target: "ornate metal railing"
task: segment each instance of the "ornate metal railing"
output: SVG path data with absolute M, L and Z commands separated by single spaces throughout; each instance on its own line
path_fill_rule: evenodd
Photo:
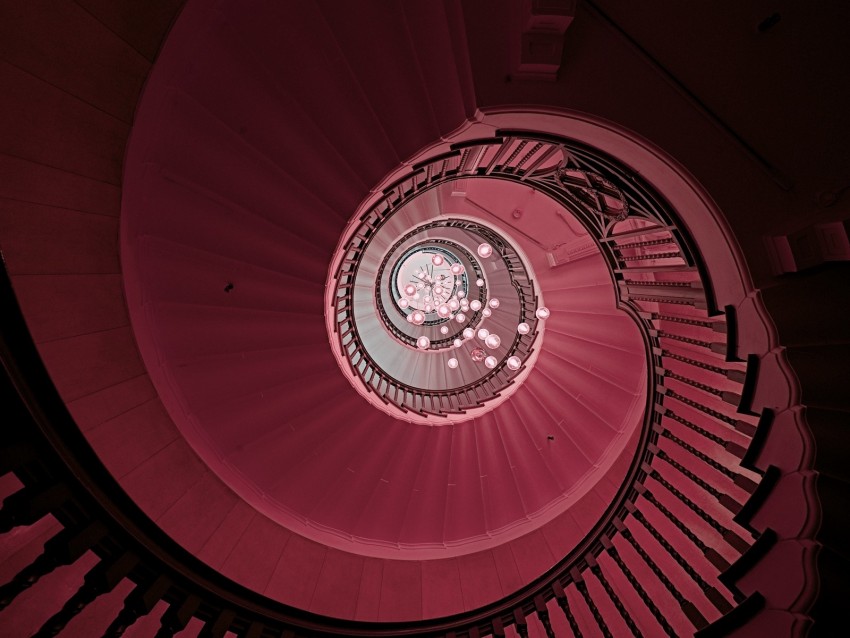
M 756 415 L 749 411 L 757 370 L 757 357 L 737 360 L 735 314 L 716 308 L 707 274 L 692 243 L 673 212 L 653 189 L 608 157 L 570 140 L 517 131 L 501 131 L 496 137 L 464 143 L 417 166 L 389 189 L 363 219 L 373 231 L 410 194 L 462 176 L 516 180 L 543 191 L 567 207 L 595 238 L 608 265 L 621 308 L 640 326 L 646 345 L 649 380 L 649 402 L 636 455 L 620 489 L 604 515 L 576 548 L 546 573 L 494 604 L 448 618 L 404 623 L 356 623 L 317 616 L 276 603 L 233 583 L 172 542 L 126 495 L 96 457 L 68 413 L 38 358 L 5 276 L 2 282 L 2 342 L 4 410 L 12 425 L 4 429 L 0 472 L 14 472 L 25 487 L 5 500 L 0 515 L 0 533 L 52 514 L 64 528 L 46 544 L 43 554 L 0 589 L 1 607 L 57 566 L 74 562 L 89 549 L 99 557 L 80 589 L 39 631 L 38 636 L 56 635 L 87 604 L 128 578 L 135 586 L 104 635 L 115 636 L 162 600 L 168 605 L 156 637 L 172 636 L 194 616 L 204 622 L 203 636 L 223 636 L 227 630 L 241 636 L 503 636 L 509 624 L 523 637 L 533 622 L 549 637 L 555 636 L 552 613 L 561 613 L 573 636 L 581 636 L 591 621 L 603 635 L 724 635 L 759 610 L 762 601 L 758 592 L 745 597 L 735 588 L 735 580 L 776 538 L 769 530 L 758 536 L 748 523 L 776 479 L 773 467 L 761 473 L 752 465 L 771 413 Z M 350 257 L 356 260 L 361 244 L 352 246 Z M 354 275 L 343 274 L 342 286 Z

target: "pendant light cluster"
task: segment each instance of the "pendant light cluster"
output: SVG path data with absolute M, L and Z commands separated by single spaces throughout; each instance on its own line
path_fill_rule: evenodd
M 479 299 L 470 300 L 465 266 L 458 260 L 452 259 L 451 264 L 443 254 L 434 251 L 430 256 L 430 264 L 420 262 L 410 276 L 410 280 L 400 286 L 401 297 L 396 300 L 400 309 L 414 309 L 406 315 L 407 322 L 415 326 L 442 324 L 439 329 L 442 335 L 448 335 L 452 321 L 466 326 L 449 347 L 459 350 L 465 342 L 477 338 L 479 343 L 467 353 L 472 361 L 493 370 L 499 364 L 498 351 L 502 344 L 502 337 L 481 325 L 498 310 L 501 304 L 498 298 L 492 297 L 483 301 Z M 495 251 L 489 243 L 481 243 L 476 251 L 481 260 L 490 258 Z M 432 350 L 431 338 L 423 334 L 416 338 L 416 347 L 423 351 Z M 522 365 L 522 360 L 513 354 L 504 362 L 509 370 L 518 371 Z M 538 307 L 535 316 L 540 320 L 545 320 L 551 315 L 546 307 Z M 458 370 L 460 363 L 456 357 L 451 357 L 445 363 L 450 370 Z M 524 322 L 517 325 L 516 332 L 521 335 L 529 334 L 531 327 Z M 480 311 L 481 320 L 476 328 L 470 325 L 473 316 Z M 485 281 L 478 277 L 474 283 L 477 288 L 485 287 Z

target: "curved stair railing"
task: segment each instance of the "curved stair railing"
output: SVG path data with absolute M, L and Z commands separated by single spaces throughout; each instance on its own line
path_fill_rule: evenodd
M 446 180 L 475 176 L 520 181 L 552 196 L 573 212 L 598 243 L 616 285 L 620 307 L 641 326 L 647 350 L 649 398 L 637 454 L 612 504 L 580 544 L 545 574 L 500 601 L 453 617 L 403 623 L 363 623 L 322 617 L 277 603 L 232 582 L 172 542 L 127 496 L 98 459 L 74 423 L 40 361 L 4 272 L 2 284 L 2 346 L 4 403 L 11 425 L 4 428 L 0 473 L 14 472 L 24 487 L 4 501 L 0 516 L 2 534 L 51 514 L 64 528 L 44 545 L 44 553 L 0 589 L 1 608 L 43 576 L 91 551 L 99 558 L 79 589 L 44 625 L 36 636 L 56 636 L 82 608 L 128 578 L 135 586 L 103 636 L 117 636 L 162 600 L 168 605 L 156 638 L 174 635 L 194 617 L 204 622 L 201 636 L 223 636 L 227 630 L 243 637 L 298 636 L 504 636 L 508 625 L 526 637 L 532 622 L 550 638 L 563 620 L 573 636 L 582 636 L 592 622 L 604 636 L 678 635 L 721 636 L 748 621 L 764 604 L 758 592 L 745 596 L 734 586 L 737 578 L 777 540 L 769 528 L 758 535 L 749 522 L 776 480 L 776 468 L 758 471 L 753 464 L 772 414 L 753 415 L 749 409 L 756 381 L 758 357 L 737 361 L 735 313 L 716 308 L 706 270 L 675 214 L 650 187 L 609 158 L 567 139 L 505 130 L 493 138 L 456 144 L 452 150 L 413 167 L 411 173 L 388 188 L 362 221 L 375 227 L 407 198 Z
M 528 323 L 531 329 L 527 334 L 515 334 L 501 363 L 475 381 L 455 388 L 440 390 L 418 388 L 402 381 L 385 372 L 373 359 L 361 338 L 354 316 L 354 291 L 358 268 L 369 242 L 363 237 L 373 237 L 380 226 L 388 220 L 392 213 L 421 191 L 410 192 L 382 216 L 379 222 L 368 222 L 368 230 L 362 226 L 356 229 L 346 248 L 346 255 L 335 275 L 336 288 L 333 300 L 334 329 L 340 351 L 346 359 L 353 374 L 384 403 L 391 404 L 403 412 L 410 410 L 420 414 L 441 417 L 451 414 L 460 414 L 483 405 L 494 398 L 514 382 L 515 372 L 510 371 L 505 364 L 506 358 L 516 354 L 524 361 L 533 351 L 538 334 L 535 313 L 538 303 L 533 280 L 529 276 L 516 250 L 494 233 L 476 223 L 460 220 L 434 222 L 418 227 L 415 232 L 438 227 L 450 227 L 464 230 L 473 229 L 476 234 L 487 239 L 506 266 L 506 273 L 511 286 L 516 292 L 520 308 L 516 321 Z M 377 303 L 376 308 L 385 328 L 401 342 L 415 347 L 415 339 L 395 327 L 382 303 Z M 382 281 L 386 262 L 386 257 L 376 276 L 376 281 Z M 444 342 L 451 342 L 457 335 L 450 334 Z M 405 235 L 395 243 L 399 246 L 409 235 Z M 441 341 L 431 341 L 439 346 Z M 374 219 L 369 213 L 366 219 Z M 436 244 L 441 240 L 430 240 Z

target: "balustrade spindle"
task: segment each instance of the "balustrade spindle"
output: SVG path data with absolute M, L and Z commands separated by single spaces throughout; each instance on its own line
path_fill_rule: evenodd
M 676 243 L 672 237 L 665 237 L 665 238 L 641 241 L 624 244 L 615 244 L 614 246 L 617 250 L 621 250 L 635 248 L 658 245 Z
M 714 469 L 732 480 L 734 484 L 751 493 L 756 489 L 757 485 L 754 481 L 734 471 L 723 465 L 676 436 L 659 425 L 656 429 L 660 432 L 661 436 L 670 440 L 689 453 Z
M 32 586 L 42 577 L 52 572 L 57 567 L 74 563 L 87 551 L 104 537 L 106 533 L 106 528 L 98 522 L 93 522 L 82 528 L 64 528 L 45 543 L 43 552 L 28 566 L 15 575 L 11 581 L 0 587 L 0 610 L 4 609 L 21 593 Z
M 647 295 L 639 295 L 629 294 L 628 299 L 634 301 L 639 301 L 679 305 L 690 305 L 699 307 L 699 303 L 695 299 L 683 298 L 676 298 Z
M 741 396 L 733 392 L 719 389 L 683 376 L 671 371 L 662 369 L 664 377 L 672 379 L 698 389 L 721 399 L 727 403 L 737 406 L 741 403 Z
M 191 595 L 186 597 L 178 604 L 171 605 L 163 614 L 160 621 L 160 627 L 154 638 L 173 638 L 174 634 L 184 629 L 195 613 L 200 605 L 200 599 L 196 596 Z
M 78 590 L 63 606 L 59 611 L 48 619 L 32 638 L 47 638 L 58 635 L 67 625 L 70 621 L 99 596 L 112 590 L 139 563 L 139 558 L 134 554 L 127 552 L 115 558 L 102 560 L 85 575 L 83 584 Z
M 685 572 L 700 588 L 709 600 L 720 612 L 725 614 L 732 609 L 732 605 L 721 595 L 719 591 L 702 578 L 689 562 L 684 559 L 681 555 L 669 542 L 646 518 L 639 510 L 635 509 L 633 512 L 634 517 L 646 528 L 653 537 Z
M 648 475 L 661 484 L 672 494 L 716 531 L 733 547 L 737 550 L 742 553 L 748 549 L 750 544 L 733 531 L 727 528 L 711 516 L 669 482 L 656 470 L 652 470 Z
M 590 572 L 595 576 L 614 605 L 617 611 L 624 621 L 635 638 L 643 638 L 643 635 L 630 615 L 619 597 L 611 586 L 601 569 L 597 561 L 592 557 L 586 557 L 590 566 Z
M 70 491 L 65 483 L 55 483 L 50 485 L 35 487 L 27 486 L 5 498 L 0 513 L 0 534 L 8 532 L 18 526 L 28 526 L 33 524 L 55 509 L 67 502 L 71 496 Z
M 556 581 L 551 585 L 556 598 L 557 603 L 563 612 L 567 620 L 573 634 L 574 638 L 583 638 L 583 635 L 573 614 L 571 609 L 565 592 L 560 582 Z
M 614 638 L 604 618 L 590 595 L 586 584 L 578 571 L 574 569 L 572 573 L 574 584 L 591 612 L 596 622 L 597 626 L 601 632 L 604 638 Z
M 146 585 L 137 585 L 125 599 L 124 604 L 114 621 L 110 624 L 104 634 L 103 638 L 120 638 L 130 626 L 136 622 L 139 618 L 150 613 L 158 602 L 163 599 L 171 585 L 170 579 L 162 575 Z
M 536 614 L 545 631 L 547 638 L 556 638 L 554 630 L 552 626 L 548 609 L 542 596 L 538 594 L 533 600 Z
M 650 556 L 639 544 L 629 529 L 625 527 L 623 523 L 619 521 L 615 521 L 615 526 L 620 530 L 621 534 L 629 543 L 644 562 L 661 582 L 677 602 L 685 615 L 696 629 L 700 629 L 708 625 L 708 622 L 696 606 L 683 595 L 673 584 Z
M 627 580 L 649 610 L 652 615 L 662 628 L 665 634 L 671 638 L 676 638 L 677 634 L 665 617 L 619 554 L 608 536 L 603 536 L 601 540 L 603 546 L 625 576 Z
M 672 352 L 668 350 L 662 350 L 661 355 L 668 358 L 721 375 L 725 376 L 731 380 L 739 383 L 743 383 L 745 379 L 745 373 L 739 370 L 729 369 L 729 370 L 689 358 Z
M 657 389 L 663 394 L 677 400 L 682 403 L 698 410 L 720 421 L 739 429 L 738 424 L 739 420 L 721 413 L 693 400 L 683 396 L 668 388 L 661 386 Z
M 517 146 L 508 158 L 503 168 L 510 168 L 513 162 L 516 158 L 528 144 L 528 140 L 522 140 Z
M 681 257 L 681 254 L 677 251 L 673 252 L 649 253 L 640 255 L 628 256 L 620 256 L 619 259 L 626 262 L 660 259 L 674 258 Z
M 236 615 L 234 611 L 228 609 L 224 609 L 219 612 L 214 619 L 206 623 L 199 633 L 197 638 L 223 638 L 230 628 Z
M 724 571 L 729 567 L 729 563 L 714 549 L 707 546 L 705 542 L 701 539 L 663 504 L 655 496 L 652 492 L 641 485 L 637 486 L 639 492 L 651 503 L 681 532 L 689 539 L 720 572 Z
M 721 491 L 698 476 L 683 465 L 674 459 L 664 451 L 656 448 L 655 453 L 657 458 L 663 460 L 689 479 L 695 484 L 714 497 L 720 504 L 733 513 L 740 511 L 742 504 L 726 493 Z

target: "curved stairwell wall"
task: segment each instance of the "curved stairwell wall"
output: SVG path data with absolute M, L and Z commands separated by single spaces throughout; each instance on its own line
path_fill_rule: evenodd
M 728 255 L 702 233 L 724 233 L 700 224 L 697 214 L 668 194 L 703 253 L 718 307 L 736 307 L 737 321 L 722 323 L 690 304 L 659 302 L 673 286 L 663 286 L 649 294 L 627 283 L 621 293 L 638 299 L 664 343 L 659 354 L 666 396 L 656 444 L 676 465 L 655 454 L 662 463 L 642 482 L 640 516 L 628 517 L 628 533 L 617 536 L 596 567 L 587 562 L 582 580 L 569 576 L 570 586 L 559 590 L 550 583 L 542 600 L 532 597 L 506 612 L 446 624 L 445 631 L 502 631 L 545 635 L 551 622 L 557 635 L 568 635 L 578 627 L 589 633 L 603 623 L 618 636 L 633 631 L 632 623 L 648 634 L 667 630 L 662 619 L 669 617 L 674 632 L 687 634 L 705 618 L 713 621 L 727 607 L 697 581 L 691 583 L 675 556 L 713 575 L 733 563 L 724 582 L 740 594 L 760 593 L 766 604 L 739 633 L 756 636 L 770 629 L 790 636 L 804 631 L 813 575 L 798 566 L 807 565 L 816 514 L 807 508 L 812 501 L 811 444 L 800 412 L 796 384 L 788 372 L 774 334 L 762 327 L 766 321 L 757 296 L 748 290 L 746 277 L 727 265 Z M 253 568 L 264 562 L 264 546 L 216 547 L 215 533 L 202 542 L 196 533 L 208 525 L 206 502 L 231 502 L 233 506 L 223 523 L 260 534 L 271 533 L 269 527 L 189 454 L 177 438 L 165 412 L 156 407 L 155 394 L 136 353 L 121 295 L 117 253 L 117 223 L 123 146 L 139 88 L 169 18 L 161 19 L 158 31 L 151 21 L 122 15 L 112 6 L 67 4 L 62 25 L 72 30 L 64 37 L 54 16 L 36 5 L 14 12 L 17 31 L 52 29 L 44 41 L 52 46 L 35 54 L 27 42 L 8 36 L 3 54 L 8 85 L 18 88 L 4 97 L 5 120 L 3 162 L 12 179 L 3 180 L 2 240 L 5 261 L 40 354 L 80 427 L 96 430 L 95 424 L 109 422 L 125 432 L 146 432 L 151 438 L 137 451 L 145 457 L 161 448 L 166 452 L 136 476 L 141 505 L 151 514 L 170 498 L 176 506 L 159 511 L 161 524 L 185 529 L 184 546 L 221 571 L 251 586 L 272 577 Z M 454 100 L 431 100 L 434 116 L 424 113 L 417 121 L 437 121 L 418 138 L 402 122 L 385 137 L 399 146 L 392 151 L 375 131 L 366 139 L 352 140 L 351 122 L 332 133 L 334 140 L 362 151 L 370 142 L 386 149 L 365 154 L 360 182 L 352 177 L 351 193 L 319 191 L 341 210 L 353 210 L 364 191 L 400 161 L 458 124 L 475 106 L 470 82 L 461 63 Z M 212 598 L 193 599 L 183 585 L 166 586 L 142 579 L 149 591 L 138 620 L 125 635 L 150 635 L 161 625 L 175 630 L 189 622 L 188 635 L 204 626 L 209 635 L 222 635 L 227 628 L 248 636 L 261 625 L 245 625 L 244 607 L 217 607 Z M 91 552 L 50 574 L 17 598 L 0 619 L 7 626 L 11 617 L 20 635 L 29 635 L 76 592 L 85 573 L 99 563 Z M 9 501 L 4 508 L 5 519 L 20 525 L 4 536 L 3 582 L 32 562 L 62 525 L 49 516 L 26 526 L 40 511 L 66 512 L 67 498 L 54 494 L 36 507 L 21 507 L 21 499 Z M 729 507 L 717 507 L 723 500 L 707 495 L 687 473 L 718 482 L 742 504 L 753 487 L 743 479 L 757 476 L 735 469 L 737 478 L 716 474 L 711 459 L 729 471 L 743 454 L 747 467 L 764 471 L 773 465 L 781 470 L 765 500 L 736 517 L 760 532 L 760 542 L 739 561 L 736 556 L 747 546 L 728 533 Z M 113 552 L 127 540 L 108 532 L 109 544 L 94 530 L 76 548 L 97 547 L 100 555 L 119 559 L 108 573 L 116 589 L 99 596 L 68 624 L 67 635 L 98 635 L 113 620 L 133 585 L 123 574 L 139 575 L 137 566 Z M 394 581 L 407 567 L 381 574 L 387 590 L 358 595 L 343 608 L 319 610 L 334 616 L 381 618 L 381 611 L 407 620 L 426 610 L 408 606 L 411 597 L 392 598 Z M 464 591 L 473 592 L 469 609 L 484 601 L 517 592 L 529 575 L 505 572 L 506 563 L 495 559 L 491 568 L 476 564 L 469 573 L 477 575 Z M 330 54 L 329 64 L 344 58 L 355 67 L 368 70 L 376 58 L 357 41 L 338 36 L 346 21 L 337 15 L 324 15 L 342 53 Z M 3 457 L 3 470 L 15 469 L 30 486 L 49 485 L 39 473 L 39 455 L 27 456 L 11 439 L 10 452 Z M 289 584 L 314 574 L 306 546 L 294 546 L 283 562 Z M 723 360 L 729 355 L 744 358 L 751 353 L 761 362 L 756 384 L 742 386 L 744 366 Z M 15 392 L 24 395 L 29 411 L 50 394 L 49 386 L 28 395 L 25 381 L 38 375 L 14 374 Z M 735 395 L 746 397 L 744 408 L 762 414 L 755 447 L 747 442 L 757 419 L 734 412 Z M 156 464 L 185 466 L 186 483 L 154 480 L 162 474 Z M 718 352 L 725 341 L 723 325 L 737 326 L 735 352 Z M 127 84 L 96 80 L 108 76 L 98 65 L 108 59 Z M 624 148 L 605 148 L 604 135 L 592 140 L 627 163 L 646 165 L 629 158 Z M 432 50 L 448 64 L 462 53 L 444 44 Z M 328 585 L 353 587 L 358 569 L 352 566 L 349 578 L 334 578 Z M 714 192 L 715 181 L 695 161 L 688 164 Z M 3 479 L 4 493 L 13 494 L 22 484 L 9 473 Z M 425 82 L 443 81 L 432 65 L 419 69 Z M 79 45 L 81 32 L 90 34 L 85 41 L 103 47 L 97 56 Z M 66 554 L 67 538 L 50 544 L 47 555 Z M 286 112 L 294 119 L 321 106 L 313 104 Z M 678 494 L 664 485 L 673 477 L 688 488 Z M 527 128 L 546 130 L 545 119 L 536 114 Z M 10 353 L 27 353 L 11 343 L 4 350 L 4 361 L 14 360 Z M 640 258 L 645 246 L 632 246 L 621 256 Z M 736 211 L 733 195 L 724 194 L 723 210 Z M 708 415 L 687 400 L 717 412 L 731 422 Z M 358 19 L 377 24 L 387 17 L 366 14 Z M 407 19 L 408 26 L 434 17 L 429 13 Z M 457 604 L 455 597 L 443 590 L 441 605 Z M 754 613 L 758 597 L 750 596 L 743 610 Z M 314 170 L 306 171 L 288 183 L 315 178 Z M 690 280 L 671 275 L 657 280 L 679 284 Z M 446 29 L 457 40 L 457 21 L 448 20 Z M 359 573 L 361 578 L 377 563 L 365 560 Z M 399 107 L 383 104 L 390 122 Z M 378 82 L 380 77 L 397 77 L 388 70 L 363 83 Z M 790 575 L 780 583 L 770 575 L 779 570 Z M 652 532 L 675 544 L 671 553 Z M 22 425 L 30 418 L 24 409 L 16 417 Z M 248 138 L 254 130 L 247 123 L 240 135 Z M 329 600 L 343 600 L 338 590 L 329 592 Z M 24 111 L 14 105 L 39 105 L 36 110 Z M 771 308 L 774 317 L 782 316 L 782 304 Z M 310 601 L 295 599 L 295 607 L 306 608 Z M 646 275 L 624 274 L 624 279 L 640 280 Z M 413 99 L 407 108 L 421 108 L 421 100 Z M 420 36 L 418 51 L 432 40 Z M 338 157 L 329 148 L 322 161 Z M 355 627 L 343 625 L 335 629 L 343 634 Z M 677 573 L 666 581 L 652 567 L 664 574 Z M 526 548 L 526 556 L 534 561 L 534 551 Z M 812 375 L 800 377 L 803 388 Z M 502 590 L 488 589 L 498 580 Z M 304 152 L 305 168 L 312 154 Z M 836 408 L 827 398 L 827 410 Z M 41 459 L 52 458 L 46 449 Z M 317 591 L 320 579 L 310 584 Z

